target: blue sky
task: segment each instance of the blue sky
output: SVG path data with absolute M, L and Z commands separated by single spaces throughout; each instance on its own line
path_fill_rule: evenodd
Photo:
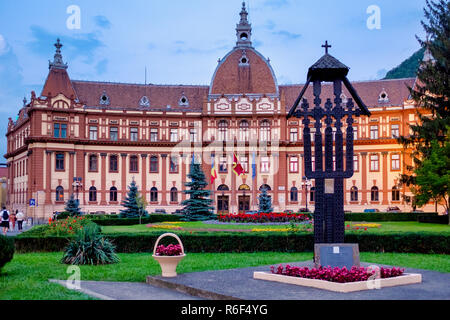
M 126 1 L 86 0 L 0 0 L 0 127 L 2 132 L 6 132 L 8 116 L 15 118 L 25 95 L 28 100 L 32 89 L 39 95 L 48 72 L 48 60 L 53 59 L 55 38 L 60 37 L 64 46 L 62 50 L 64 60 L 69 66 L 68 71 L 71 79 L 135 83 L 144 83 L 146 67 L 148 82 L 156 84 L 196 84 L 209 85 L 217 63 L 235 45 L 236 39 L 235 29 L 241 7 L 242 0 L 221 1 L 217 0 L 130 0 Z M 327 39 L 332 46 L 329 52 L 351 68 L 349 76 L 351 80 L 369 80 L 383 77 L 385 72 L 396 66 L 420 48 L 415 36 L 425 35 L 419 21 L 423 18 L 424 0 L 307 0 L 251 0 L 247 1 L 253 30 L 252 42 L 257 50 L 270 59 L 279 84 L 304 83 L 308 67 L 314 63 L 323 53 L 321 46 Z M 379 6 L 381 15 L 381 29 L 369 30 L 366 23 L 370 16 L 366 9 L 371 5 Z M 66 23 L 72 14 L 67 14 L 67 8 L 73 4 L 80 8 L 80 29 L 68 29 Z M 6 138 L 0 140 L 0 152 L 6 153 Z

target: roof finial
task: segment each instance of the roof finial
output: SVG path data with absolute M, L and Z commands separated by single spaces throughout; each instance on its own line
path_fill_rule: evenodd
M 244 46 L 251 47 L 251 37 L 252 29 L 251 25 L 248 20 L 248 11 L 247 11 L 245 2 L 246 1 L 242 2 L 242 9 L 240 13 L 240 21 L 236 28 L 237 36 L 237 46 Z
M 332 47 L 333 46 L 329 45 L 327 39 L 324 46 L 323 44 L 322 47 L 325 48 L 325 54 L 328 54 L 328 49 Z
M 59 37 L 54 45 L 56 47 L 56 51 L 54 56 L 54 60 L 53 62 L 49 62 L 49 68 L 56 68 L 63 69 L 67 69 L 67 64 L 64 64 L 61 52 L 61 48 L 64 46 L 61 43 Z

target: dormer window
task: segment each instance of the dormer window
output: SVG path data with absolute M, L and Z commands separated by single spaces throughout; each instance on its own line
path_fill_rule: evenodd
M 103 92 L 103 93 L 100 98 L 100 105 L 110 105 L 110 99 L 108 95 L 107 96 L 106 92 Z
M 139 102 L 139 106 L 142 107 L 150 107 L 150 101 L 147 96 L 143 96 L 140 100 Z
M 179 106 L 183 106 L 185 107 L 189 106 L 189 101 L 188 99 L 184 94 L 183 92 L 181 99 L 180 97 L 179 103 L 178 101 Z
M 249 60 L 247 56 L 246 57 L 246 52 L 244 49 L 242 52 L 242 57 L 240 58 L 239 65 L 242 66 L 248 66 L 249 64 Z
M 389 98 L 387 92 L 383 89 L 379 96 L 379 102 L 381 103 L 385 103 L 389 102 Z

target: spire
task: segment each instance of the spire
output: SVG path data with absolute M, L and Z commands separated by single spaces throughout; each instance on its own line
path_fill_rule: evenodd
M 245 2 L 243 2 L 242 5 L 242 9 L 240 13 L 240 21 L 236 28 L 237 42 L 237 46 L 240 47 L 250 47 L 252 46 L 251 37 L 252 29 L 251 25 L 248 21 L 248 11 L 247 11 Z
M 56 52 L 54 56 L 54 61 L 52 62 L 49 61 L 49 68 L 67 69 L 67 64 L 64 64 L 61 52 L 61 48 L 64 46 L 60 43 L 60 39 L 58 38 L 56 43 L 54 45 L 56 48 Z

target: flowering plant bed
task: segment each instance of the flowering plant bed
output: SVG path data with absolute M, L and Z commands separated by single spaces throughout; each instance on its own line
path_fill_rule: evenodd
M 292 267 L 288 265 L 284 269 L 281 265 L 277 268 L 271 266 L 271 272 L 254 272 L 254 279 L 258 279 L 298 285 L 333 291 L 342 293 L 382 288 L 408 284 L 421 283 L 422 279 L 421 274 L 405 274 L 404 269 L 398 268 L 368 268 L 352 267 L 349 271 L 346 267 L 340 268 L 331 268 L 323 267 L 310 269 L 307 267 Z
M 310 220 L 310 216 L 307 214 L 300 214 L 278 213 L 258 213 L 256 214 L 229 214 L 223 215 L 219 214 L 217 219 L 221 222 L 227 222 L 250 223 L 256 223 L 279 222 L 299 222 L 306 221 Z
M 169 244 L 168 246 L 160 245 L 156 248 L 156 255 L 159 256 L 175 256 L 182 255 L 182 249 L 180 245 L 178 243 L 177 245 Z

